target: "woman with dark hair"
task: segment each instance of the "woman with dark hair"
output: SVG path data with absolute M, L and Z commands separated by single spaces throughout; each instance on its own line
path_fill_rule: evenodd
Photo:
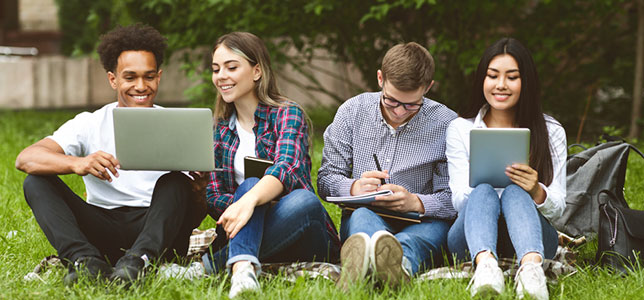
M 517 295 L 522 299 L 526 294 L 538 299 L 548 299 L 548 293 L 545 276 L 541 264 L 544 258 L 553 258 L 557 248 L 557 233 L 549 221 L 561 216 L 565 207 L 565 180 L 566 138 L 564 129 L 555 119 L 542 113 L 537 72 L 530 53 L 519 41 L 511 38 L 503 38 L 486 49 L 476 71 L 474 83 L 469 104 L 450 125 L 447 131 L 447 146 L 446 150 L 453 204 L 459 215 L 448 234 L 448 247 L 457 259 L 471 259 L 477 267 L 469 287 L 472 296 L 481 293 L 502 293 L 505 287 L 502 272 L 498 265 L 498 257 L 516 257 L 520 260 L 520 267 L 515 278 Z M 469 188 L 469 133 L 472 128 L 496 128 L 530 128 L 530 145 L 529 164 L 512 164 L 506 168 L 506 174 L 513 183 L 504 188 L 494 188 L 488 184 L 481 184 L 473 188 Z
M 212 172 L 206 195 L 209 214 L 217 221 L 219 236 L 224 239 L 227 246 L 203 257 L 207 271 L 214 272 L 225 268 L 232 272 L 229 297 L 233 298 L 242 291 L 259 289 L 256 275 L 260 270 L 260 262 L 327 261 L 338 261 L 339 239 L 332 221 L 314 192 L 310 178 L 311 162 L 309 154 L 309 121 L 300 106 L 284 97 L 279 93 L 266 46 L 260 38 L 248 32 L 233 32 L 220 37 L 217 41 L 212 52 L 212 81 L 218 93 L 215 105 L 215 124 L 214 133 L 215 165 L 224 169 L 220 172 Z M 251 156 L 274 161 L 273 165 L 268 167 L 261 178 L 244 178 L 244 156 Z

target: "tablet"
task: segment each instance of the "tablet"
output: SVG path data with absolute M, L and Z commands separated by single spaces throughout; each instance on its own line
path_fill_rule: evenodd
M 270 160 L 249 156 L 244 156 L 244 178 L 246 179 L 251 177 L 255 177 L 260 179 L 264 176 L 266 169 L 274 164 L 274 162 Z
M 113 109 L 114 135 L 116 156 L 123 170 L 191 171 L 214 171 L 213 119 L 211 110 L 206 108 L 118 108 Z
M 528 164 L 529 160 L 530 138 L 530 130 L 526 128 L 475 128 L 470 131 L 470 156 L 469 185 L 473 188 L 480 184 L 485 183 L 492 185 L 495 188 L 504 188 L 512 183 L 505 173 L 505 168 L 514 163 L 521 163 Z

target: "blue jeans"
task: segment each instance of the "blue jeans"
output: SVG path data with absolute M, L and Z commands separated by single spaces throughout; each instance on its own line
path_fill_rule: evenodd
M 539 213 L 531 196 L 518 185 L 512 184 L 505 188 L 500 198 L 494 188 L 488 184 L 480 184 L 472 191 L 466 204 L 449 231 L 448 238 L 448 247 L 451 253 L 455 255 L 457 260 L 466 260 L 469 252 L 470 259 L 474 261 L 477 254 L 483 251 L 489 251 L 496 257 L 512 257 L 516 254 L 517 259 L 521 259 L 524 255 L 530 252 L 536 252 L 544 258 L 553 258 L 556 253 L 558 242 L 558 235 L 553 226 Z
M 305 189 L 297 189 L 284 196 L 276 203 L 269 203 L 255 207 L 253 214 L 246 224 L 233 239 L 229 240 L 226 246 L 216 251 L 206 254 L 203 258 L 207 273 L 214 273 L 231 266 L 237 261 L 249 261 L 260 271 L 260 260 L 264 262 L 321 261 L 338 261 L 339 247 L 337 243 L 337 238 L 328 233 L 326 223 L 332 224 L 326 211 L 315 194 Z M 247 178 L 236 190 L 233 201 L 236 202 L 258 182 L 259 178 Z
M 442 262 L 442 255 L 441 250 L 446 244 L 447 233 L 451 223 L 448 221 L 430 218 L 423 218 L 421 223 L 414 223 L 384 219 L 367 208 L 361 207 L 350 213 L 343 213 L 341 224 L 341 237 L 343 242 L 350 236 L 357 233 L 362 232 L 366 233 L 370 238 L 376 231 L 385 230 L 391 233 L 395 236 L 402 246 L 404 259 L 410 264 L 407 267 L 411 275 L 427 267 L 438 265 Z

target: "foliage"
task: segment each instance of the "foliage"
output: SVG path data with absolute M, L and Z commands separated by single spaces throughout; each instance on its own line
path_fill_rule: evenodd
M 332 72 L 340 80 L 347 81 L 353 94 L 365 89 L 378 90 L 375 73 L 386 50 L 395 44 L 404 41 L 415 41 L 427 46 L 437 61 L 436 84 L 430 95 L 456 110 L 468 97 L 471 77 L 485 48 L 500 37 L 511 36 L 518 38 L 532 51 L 542 81 L 542 98 L 545 109 L 559 120 L 573 137 L 577 131 L 588 100 L 590 104 L 583 135 L 591 139 L 600 134 L 603 126 L 611 125 L 621 128 L 628 126 L 634 59 L 636 12 L 632 0 L 502 0 L 498 1 L 398 0 L 347 1 L 335 0 L 250 0 L 244 1 L 222 0 L 150 0 L 142 3 L 134 0 L 98 0 L 87 6 L 78 0 L 58 1 L 61 6 L 61 24 L 68 42 L 64 49 L 89 52 L 99 33 L 104 32 L 115 25 L 141 21 L 158 28 L 168 39 L 172 50 L 187 48 L 206 50 L 185 56 L 196 80 L 204 80 L 204 85 L 189 90 L 196 103 L 207 103 L 214 95 L 207 76 L 209 49 L 218 36 L 234 30 L 251 31 L 266 40 L 273 60 L 283 68 L 292 67 L 301 77 L 309 79 L 310 83 L 299 85 L 302 89 L 324 93 L 341 102 L 347 96 L 321 84 L 315 75 L 329 72 L 315 65 L 316 61 L 333 61 L 351 64 L 361 74 L 360 78 L 345 78 L 343 68 Z M 87 26 L 79 26 L 81 18 L 87 19 Z M 296 78 L 284 78 L 291 83 Z

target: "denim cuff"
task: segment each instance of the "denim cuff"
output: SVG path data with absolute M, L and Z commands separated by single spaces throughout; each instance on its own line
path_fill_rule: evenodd
M 231 273 L 233 264 L 240 261 L 249 261 L 255 268 L 255 272 L 258 276 L 261 271 L 261 265 L 257 257 L 256 257 L 252 255 L 244 254 L 240 254 L 242 255 L 237 255 L 228 259 L 226 263 L 226 269 L 228 273 Z
M 210 274 L 214 274 L 218 271 L 215 268 L 214 263 L 209 256 L 209 254 L 207 253 L 202 256 L 202 260 L 204 267 L 206 275 L 207 274 L 212 275 Z
M 497 253 L 496 254 L 496 249 L 490 249 L 482 248 L 478 250 L 478 251 L 470 253 L 471 257 L 471 261 L 473 266 L 477 265 L 476 264 L 476 256 L 480 253 L 488 251 L 492 254 L 497 261 L 499 261 L 499 257 Z
M 527 249 L 520 257 L 518 252 L 517 255 L 517 263 L 520 267 L 521 263 L 521 260 L 526 254 L 531 253 L 536 253 L 540 255 L 543 263 L 545 257 L 543 249 L 541 250 L 532 249 L 534 250 Z
M 411 276 L 412 276 L 418 271 L 418 267 L 417 266 L 415 272 L 414 270 L 410 260 L 405 256 L 403 256 L 402 259 L 402 266 L 405 271 Z

